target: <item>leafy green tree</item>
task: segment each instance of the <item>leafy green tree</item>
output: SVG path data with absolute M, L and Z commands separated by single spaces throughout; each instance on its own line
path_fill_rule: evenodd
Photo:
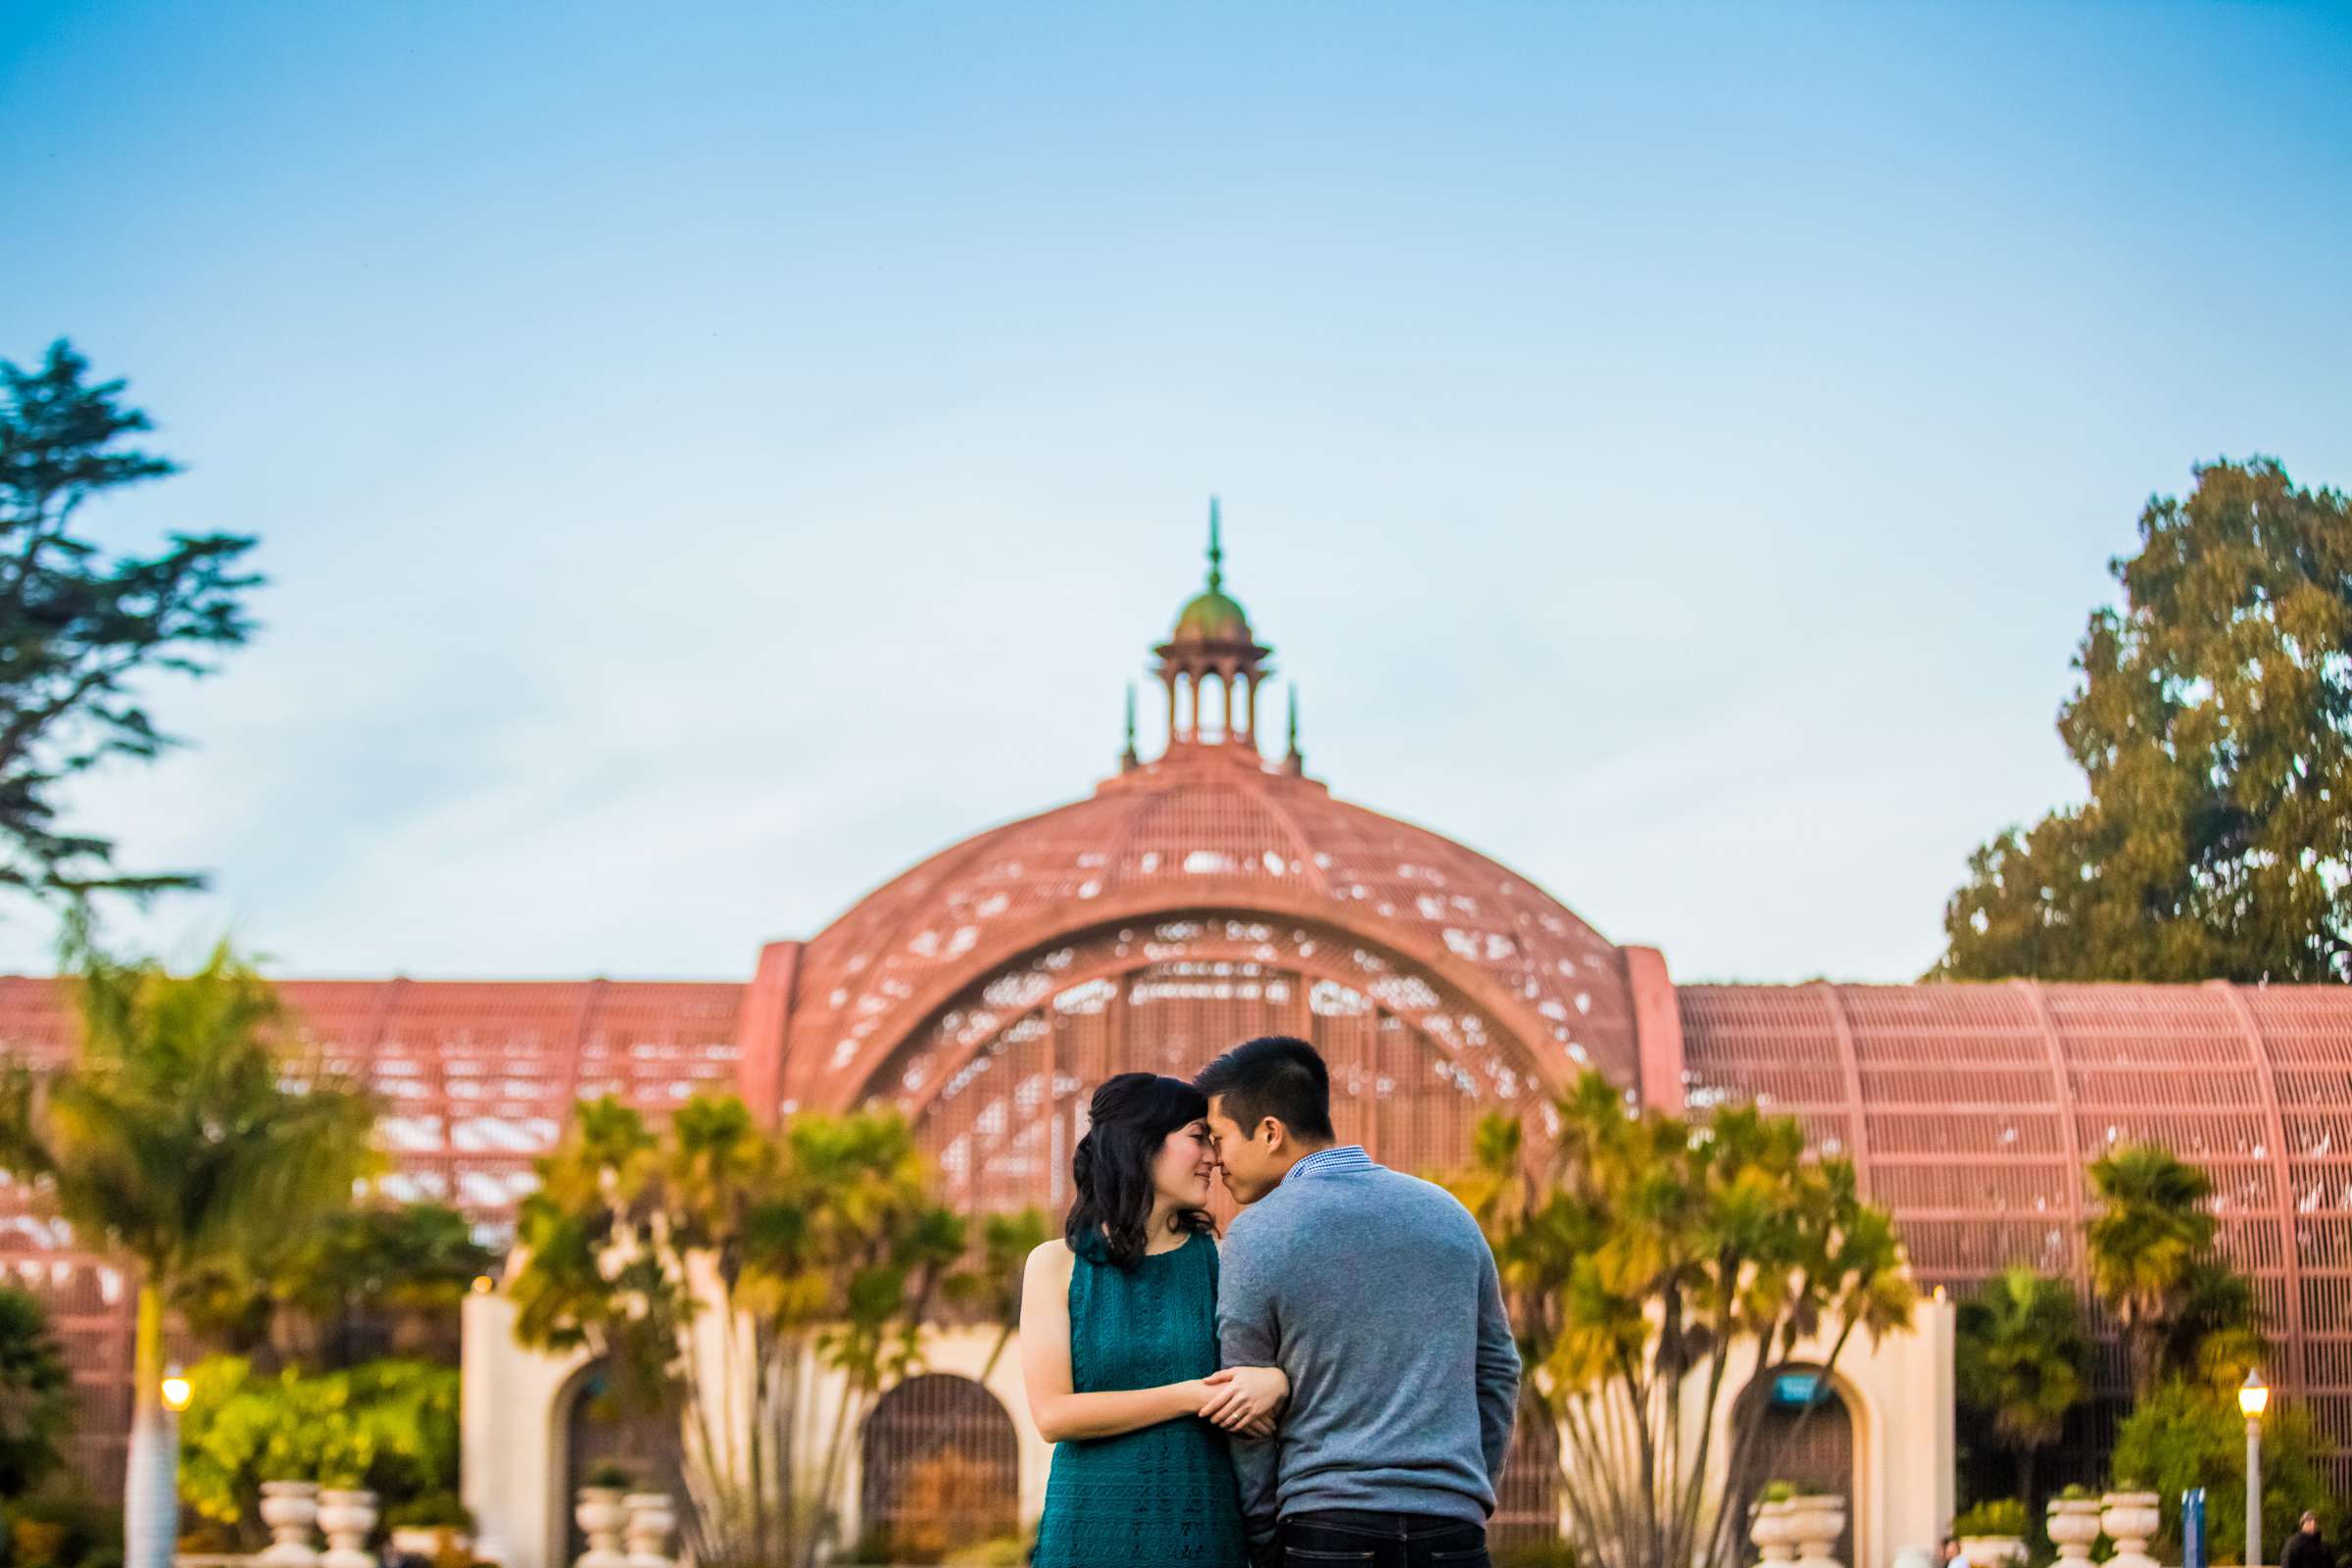
M 2066 1282 L 2041 1276 L 2026 1266 L 2013 1266 L 1991 1280 L 1959 1309 L 1955 1351 L 1957 1381 L 1963 1405 L 1988 1424 L 1996 1441 L 2016 1457 L 2018 1494 L 2031 1514 L 2037 1511 L 2034 1471 L 2037 1452 L 2060 1439 L 2067 1415 L 2085 1397 L 2091 1366 L 2091 1348 L 2074 1291 Z
M 176 472 L 172 462 L 124 443 L 150 426 L 145 415 L 121 403 L 123 381 L 90 382 L 86 361 L 60 340 L 33 370 L 0 360 L 0 885 L 70 897 L 107 890 L 140 893 L 201 885 L 192 873 L 125 874 L 115 869 L 112 840 L 64 828 L 56 796 L 62 782 L 112 757 L 151 760 L 172 741 L 155 726 L 140 695 L 153 673 L 210 674 L 209 655 L 246 642 L 251 630 L 243 596 L 263 580 L 243 568 L 254 539 L 221 533 L 172 534 L 166 549 L 148 556 L 112 554 L 81 530 L 83 509 L 95 498 Z
M 29 1492 L 60 1463 L 59 1444 L 71 1426 L 74 1411 L 72 1379 L 41 1303 L 26 1292 L 0 1288 L 0 1498 L 21 1496 Z
M 2082 678 L 2059 713 L 2058 731 L 2086 780 L 2087 801 L 1981 846 L 1945 910 L 1947 951 L 1931 977 L 2160 981 L 2341 981 L 2352 977 L 2352 508 L 2338 491 L 2297 489 L 2275 460 L 2203 466 L 2188 499 L 2152 498 L 2139 518 L 2139 554 L 2111 563 L 2125 605 L 2095 611 L 2075 661 Z
M 164 1313 L 223 1260 L 253 1257 L 281 1237 L 344 1206 L 366 1165 L 373 1106 L 364 1096 L 331 1085 L 286 1086 L 297 1065 L 281 1058 L 269 1034 L 279 1008 L 272 988 L 223 945 L 196 974 L 175 977 L 158 963 L 119 964 L 83 945 L 74 994 L 80 1009 L 81 1049 L 74 1063 L 38 1078 L 19 1068 L 0 1081 L 0 1165 L 34 1184 L 82 1244 L 134 1261 L 138 1269 L 131 1456 L 134 1483 L 165 1462 L 160 1399 Z M 136 1483 L 128 1491 L 128 1568 L 160 1568 L 172 1548 L 168 1522 L 152 1515 L 155 1494 Z
M 717 1568 L 809 1567 L 838 1531 L 833 1510 L 861 1415 L 881 1388 L 919 1367 L 918 1328 L 966 1246 L 964 1221 L 933 1201 L 910 1131 L 896 1114 L 800 1115 L 769 1132 L 733 1097 L 690 1101 L 662 1133 L 611 1099 L 583 1105 L 559 1151 L 540 1162 L 541 1187 L 521 1206 L 517 1238 L 527 1262 L 511 1286 L 521 1344 L 551 1349 L 587 1348 L 607 1361 L 620 1396 L 658 1413 L 676 1440 L 687 1494 L 681 1516 L 694 1560 Z M 824 1372 L 839 1378 L 830 1410 L 816 1403 Z
M 306 1478 L 377 1491 L 387 1509 L 458 1489 L 460 1451 L 460 1375 L 455 1367 L 388 1358 L 330 1373 L 262 1372 L 243 1357 L 215 1356 L 190 1369 L 191 1400 L 181 1422 L 180 1489 L 184 1500 L 203 1516 L 239 1529 L 248 1542 L 258 1542 L 259 1488 L 266 1479 Z
M 2208 1546 L 2216 1563 L 2239 1563 L 2244 1540 L 2245 1453 L 2244 1421 L 2235 1404 L 2234 1392 L 2183 1379 L 2171 1379 L 2140 1398 L 2120 1428 L 2110 1461 L 2115 1480 L 2157 1492 L 2169 1501 L 2192 1486 L 2206 1489 Z M 2275 1398 L 2263 1430 L 2263 1506 L 2266 1521 L 2295 1521 L 2306 1508 L 2319 1513 L 2324 1534 L 2333 1540 L 2344 1518 L 2330 1494 L 2319 1456 L 2326 1448 L 2304 1411 Z M 2177 1509 L 2166 1507 L 2164 1532 L 2151 1551 L 2160 1561 L 2179 1562 L 2180 1546 Z
M 1449 1184 L 1479 1220 L 1494 1251 L 1532 1394 L 1562 1430 L 1561 1472 L 1574 1549 L 1587 1568 L 1729 1568 L 1740 1560 L 1761 1488 L 1788 1438 L 1770 1436 L 1765 1401 L 1740 1396 L 1796 1367 L 1830 1376 L 1855 1333 L 1873 1339 L 1909 1326 L 1914 1298 L 1889 1216 L 1859 1200 L 1850 1161 L 1809 1157 L 1798 1122 L 1731 1106 L 1700 1122 L 1628 1108 L 1620 1089 L 1590 1071 L 1558 1104 L 1559 1134 L 1547 1152 L 1533 1152 L 1518 1119 L 1491 1115 L 1477 1129 L 1472 1165 Z M 1716 1449 L 1718 1417 L 1728 1429 L 1729 1452 Z
M 457 1209 L 434 1203 L 371 1203 L 329 1215 L 321 1223 L 286 1237 L 261 1259 L 225 1257 L 192 1285 L 180 1304 L 190 1328 L 216 1346 L 270 1366 L 298 1365 L 314 1370 L 344 1369 L 384 1354 L 456 1363 L 461 1305 L 473 1281 L 491 1268 L 494 1255 L 474 1239 L 470 1222 Z
M 2208 1208 L 2213 1185 L 2204 1171 L 2155 1144 L 2130 1144 L 2114 1149 L 2087 1167 L 2101 1209 L 2086 1228 L 2093 1288 L 2122 1329 L 2131 1362 L 2134 1395 L 2143 1396 L 2153 1389 L 2181 1350 L 2193 1355 L 2203 1334 L 2218 1325 L 2200 1323 L 2191 1306 L 2220 1310 L 2228 1288 L 2213 1279 L 2218 1223 Z M 2193 1331 L 2201 1338 L 2183 1345 L 2184 1331 Z M 2250 1292 L 2242 1299 L 2251 1308 Z

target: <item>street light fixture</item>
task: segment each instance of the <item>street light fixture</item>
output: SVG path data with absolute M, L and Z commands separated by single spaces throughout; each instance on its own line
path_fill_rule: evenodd
M 192 1384 L 175 1363 L 168 1367 L 159 1390 L 164 1407 L 175 1415 L 186 1410 L 192 1396 Z
M 2250 1370 L 2237 1392 L 2237 1401 L 2246 1423 L 2246 1461 L 2247 1485 L 2245 1564 L 2253 1568 L 2263 1563 L 2262 1543 L 2260 1449 L 2260 1421 L 2268 1406 L 2271 1391 L 2256 1368 Z

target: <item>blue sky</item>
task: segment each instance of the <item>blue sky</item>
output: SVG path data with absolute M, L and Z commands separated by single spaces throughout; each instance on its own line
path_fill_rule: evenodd
M 137 5 L 0 3 L 0 355 L 24 362 L 62 333 L 133 387 L 187 474 L 103 510 L 108 538 L 220 526 L 262 535 L 264 636 L 210 683 L 157 687 L 158 718 L 196 743 L 164 765 L 90 779 L 74 799 L 134 866 L 210 867 L 217 891 L 116 923 L 120 936 L 182 956 L 226 929 L 293 974 L 743 976 L 763 938 L 810 934 L 871 885 L 972 829 L 1082 794 L 1115 757 L 1123 687 L 1198 578 L 1206 495 L 1225 497 L 1231 582 L 1300 690 L 1310 768 L 1345 796 L 1446 831 L 1530 874 L 1617 941 L 1660 944 L 1679 978 L 1910 978 L 1938 954 L 1940 910 L 1973 844 L 2076 791 L 2051 726 L 2075 643 L 2149 493 L 2183 491 L 2198 460 L 2274 453 L 2302 482 L 2352 485 L 2352 12 L 2340 7 L 1969 7 Z M 50 926 L 23 908 L 0 921 L 0 966 L 45 967 Z

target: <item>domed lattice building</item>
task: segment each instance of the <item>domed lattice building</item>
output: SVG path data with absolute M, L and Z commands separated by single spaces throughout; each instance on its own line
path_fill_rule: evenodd
M 911 1115 L 951 1200 L 976 1212 L 1064 1201 L 1068 1155 L 1095 1084 L 1133 1067 L 1187 1073 L 1235 1040 L 1275 1031 L 1312 1039 L 1333 1064 L 1341 1133 L 1401 1169 L 1456 1165 L 1476 1117 L 1498 1106 L 1544 1116 L 1548 1098 L 1587 1065 L 1612 1075 L 1643 1102 L 1679 1109 L 1751 1099 L 1802 1118 L 1817 1147 L 1853 1157 L 1866 1194 L 1895 1211 L 1922 1291 L 1964 1290 L 2013 1260 L 2086 1282 L 2084 1163 L 2114 1142 L 2153 1138 L 2210 1170 L 2229 1253 L 2251 1275 L 2279 1354 L 2270 1378 L 2339 1446 L 2352 1444 L 2352 993 L 2340 988 L 2001 984 L 1676 986 L 1655 949 L 1617 946 L 1531 879 L 1434 832 L 1342 800 L 1306 772 L 1293 717 L 1276 760 L 1259 744 L 1259 700 L 1272 654 L 1225 584 L 1213 512 L 1208 580 L 1154 651 L 1166 729 L 1147 760 L 1130 730 L 1118 769 L 1083 799 L 964 839 L 886 882 L 807 942 L 770 943 L 747 983 L 323 981 L 284 986 L 308 1044 L 383 1094 L 395 1195 L 457 1202 L 497 1238 L 577 1099 L 611 1093 L 657 1112 L 704 1090 L 736 1088 L 762 1111 L 892 1102 Z M 114 1265 L 86 1255 L 23 1194 L 0 1191 L 0 1265 L 55 1303 L 89 1405 L 83 1460 L 100 1477 L 118 1471 L 128 1401 L 128 1302 Z M 977 1385 L 943 1372 L 886 1398 L 866 1432 L 861 1505 L 888 1513 L 893 1464 L 941 1443 L 1024 1478 L 1025 1414 Z M 0 979 L 0 1040 L 12 1055 L 53 1060 L 72 1047 L 53 981 Z M 603 1438 L 562 1418 L 535 1470 L 502 1472 L 501 1486 L 549 1496 Z M 1847 1423 L 1808 1423 L 1826 1480 L 1853 1464 L 1866 1410 Z M 1546 1508 L 1540 1433 L 1505 1503 L 1522 1520 Z M 583 1385 L 572 1367 L 547 1392 L 563 1410 Z M 1948 1406 L 1949 1364 L 1921 1389 Z

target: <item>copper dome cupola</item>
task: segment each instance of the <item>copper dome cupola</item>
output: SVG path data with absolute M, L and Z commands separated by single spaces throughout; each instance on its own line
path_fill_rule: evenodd
M 1224 591 L 1219 502 L 1211 497 L 1206 587 L 1181 607 L 1171 638 L 1153 650 L 1157 660 L 1155 671 L 1167 698 L 1167 747 L 1172 754 L 1181 748 L 1234 746 L 1256 760 L 1256 696 L 1262 680 L 1274 671 L 1267 662 L 1274 650 L 1256 641 L 1243 606 Z

